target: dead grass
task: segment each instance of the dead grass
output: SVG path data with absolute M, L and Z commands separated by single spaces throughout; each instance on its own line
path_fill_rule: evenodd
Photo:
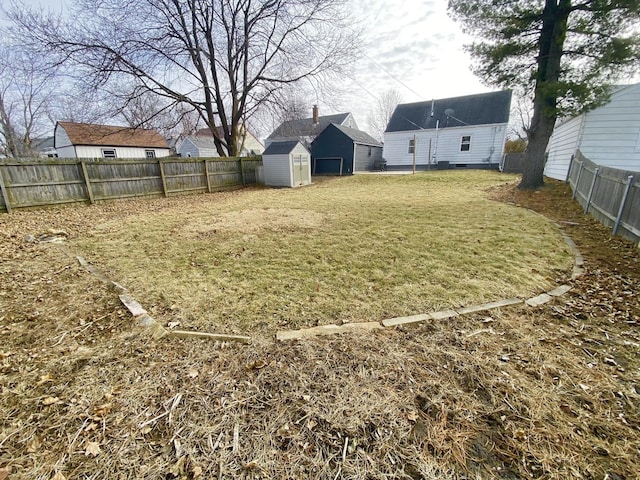
M 73 242 L 88 260 L 108 270 L 110 276 L 125 285 L 156 317 L 179 323 L 184 327 L 223 333 L 262 333 L 270 336 L 279 328 L 296 328 L 339 322 L 368 321 L 462 306 L 516 296 L 531 296 L 550 286 L 570 268 L 571 258 L 557 229 L 545 219 L 523 210 L 487 200 L 484 189 L 505 182 L 505 178 L 492 172 L 459 172 L 455 175 L 434 173 L 403 177 L 360 176 L 333 180 L 300 190 L 252 190 L 214 203 L 194 201 L 190 208 L 166 208 L 104 223 Z
M 177 339 L 151 340 L 121 309 L 114 294 L 85 271 L 56 245 L 24 243 L 23 235 L 42 233 L 48 228 L 65 229 L 73 240 L 115 219 L 188 207 L 196 200 L 211 205 L 208 195 L 28 212 L 0 216 L 0 335 L 0 474 L 12 479 L 111 479 L 278 478 L 347 479 L 536 478 L 635 479 L 640 461 L 640 304 L 636 290 L 640 275 L 638 249 L 579 214 L 560 185 L 553 183 L 538 194 L 524 194 L 507 187 L 493 190 L 492 196 L 521 205 L 530 205 L 558 221 L 571 221 L 570 233 L 585 256 L 587 273 L 572 284 L 573 290 L 565 297 L 537 309 L 511 308 L 408 328 L 389 329 L 361 336 L 347 335 L 281 344 L 260 341 L 250 347 Z M 237 198 L 248 192 L 224 195 L 239 213 L 250 208 Z

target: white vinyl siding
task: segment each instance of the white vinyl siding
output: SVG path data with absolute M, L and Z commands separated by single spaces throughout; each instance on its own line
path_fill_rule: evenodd
M 80 158 L 103 158 L 102 149 L 115 149 L 117 152 L 117 159 L 142 158 L 147 158 L 145 150 L 154 150 L 156 157 L 167 157 L 170 153 L 169 149 L 155 148 L 151 149 L 142 147 L 101 146 L 85 146 L 79 145 L 75 147 L 76 153 L 75 157 Z
M 384 149 L 383 154 L 388 166 L 403 166 L 410 167 L 413 163 L 413 154 L 408 152 L 409 141 L 416 135 L 416 164 L 424 166 L 430 164 L 435 165 L 439 161 L 447 161 L 451 164 L 479 165 L 498 164 L 502 158 L 506 133 L 506 124 L 497 124 L 439 129 L 436 135 L 436 129 L 396 132 L 385 132 L 384 137 Z M 472 137 L 473 145 L 470 151 L 460 151 L 462 136 Z M 431 151 L 431 162 L 429 162 L 429 151 Z
M 551 137 L 547 151 L 548 157 L 545 167 L 544 174 L 548 177 L 564 181 L 567 175 L 571 157 L 576 152 L 584 115 L 582 115 L 558 124 L 557 124 Z
M 609 103 L 556 126 L 548 147 L 549 155 L 544 175 L 561 180 L 566 180 L 570 156 L 578 149 L 588 158 L 599 165 L 630 171 L 640 171 L 640 151 L 638 147 L 640 131 L 640 83 L 624 87 L 613 93 Z

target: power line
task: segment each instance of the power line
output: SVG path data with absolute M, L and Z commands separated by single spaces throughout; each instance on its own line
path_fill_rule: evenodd
M 418 98 L 424 98 L 423 96 L 411 88 L 390 72 L 384 67 L 379 63 L 365 53 L 364 56 L 367 58 L 376 65 L 388 75 L 414 94 L 418 96 Z

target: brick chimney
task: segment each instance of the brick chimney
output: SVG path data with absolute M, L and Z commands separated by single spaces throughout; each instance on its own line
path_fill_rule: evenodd
M 315 105 L 313 107 L 312 113 L 313 111 L 313 124 L 316 125 L 319 123 L 319 114 L 318 107 L 319 106 Z

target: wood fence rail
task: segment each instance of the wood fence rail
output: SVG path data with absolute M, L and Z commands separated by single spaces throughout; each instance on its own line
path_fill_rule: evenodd
M 640 242 L 640 172 L 625 171 L 598 165 L 588 159 L 578 150 L 572 159 L 567 177 L 567 181 L 573 191 L 573 198 L 577 200 L 584 210 L 605 225 L 612 228 L 614 234 L 620 234 L 636 242 Z
M 169 195 L 187 192 L 213 192 L 257 183 L 256 169 L 263 163 L 260 157 L 244 158 L 204 158 L 120 159 L 116 160 L 92 159 L 0 159 L 0 210 L 10 213 L 13 209 L 78 202 L 94 202 L 116 199 L 154 195 Z

